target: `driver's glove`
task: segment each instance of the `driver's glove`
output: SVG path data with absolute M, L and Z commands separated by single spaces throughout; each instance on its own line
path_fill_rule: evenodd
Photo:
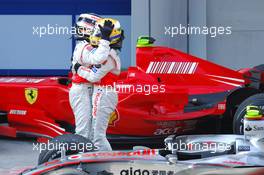
M 77 62 L 78 63 L 74 64 L 74 68 L 75 72 L 78 72 L 78 70 L 81 66 L 82 65 Z
M 110 41 L 110 36 L 113 30 L 114 26 L 110 20 L 106 20 L 104 23 L 104 24 L 103 28 L 100 24 L 99 27 L 102 35 L 102 39 L 109 41 Z

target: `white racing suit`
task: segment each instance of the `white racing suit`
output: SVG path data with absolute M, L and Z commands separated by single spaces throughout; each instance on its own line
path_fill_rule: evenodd
M 120 62 L 120 58 L 115 50 L 111 49 L 110 53 L 105 62 L 100 65 L 100 67 L 93 66 L 92 70 L 85 67 L 81 66 L 78 71 L 78 75 L 92 82 L 98 82 L 94 83 L 92 101 L 92 109 L 93 123 L 92 121 L 93 129 L 93 143 L 98 147 L 100 151 L 111 151 L 112 149 L 106 137 L 106 131 L 108 126 L 110 115 L 115 109 L 118 102 L 118 97 L 116 91 L 113 86 L 116 81 L 121 69 Z
M 91 103 L 92 96 L 92 84 L 88 81 L 82 77 L 78 76 L 74 70 L 74 68 L 72 68 L 73 75 L 72 80 L 72 86 L 69 92 L 69 101 L 75 117 L 76 133 L 85 137 L 92 140 L 91 134 L 92 128 L 92 115 L 91 117 L 92 109 L 91 110 L 92 102 Z M 88 67 L 94 64 L 99 64 L 104 61 L 105 61 L 110 52 L 109 41 L 101 40 L 97 49 L 92 48 L 87 41 L 80 41 L 76 46 L 73 54 L 72 65 L 75 65 L 77 62 L 82 65 Z

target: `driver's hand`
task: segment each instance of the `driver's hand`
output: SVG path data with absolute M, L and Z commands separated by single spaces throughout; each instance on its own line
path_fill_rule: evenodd
M 104 23 L 104 24 L 103 28 L 100 24 L 99 27 L 102 35 L 102 39 L 109 41 L 110 41 L 110 36 L 113 30 L 114 26 L 110 20 L 106 20 Z

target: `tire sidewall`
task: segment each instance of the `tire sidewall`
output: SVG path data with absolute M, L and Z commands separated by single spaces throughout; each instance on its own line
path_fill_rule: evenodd
M 70 134 L 66 134 L 54 138 L 49 141 L 49 143 L 54 144 L 69 144 L 67 145 L 76 144 L 74 145 L 82 144 L 86 145 L 88 144 L 92 144 L 92 142 L 88 139 L 79 135 Z M 61 155 L 61 150 L 57 149 L 51 149 L 53 150 L 45 149 L 39 155 L 38 161 L 38 165 L 42 164 L 49 161 L 60 157 Z M 84 149 L 80 150 L 76 149 L 77 150 L 71 150 L 71 146 L 69 150 L 66 150 L 66 155 L 70 155 L 84 152 L 90 152 L 94 150 L 94 149 L 95 148 L 87 150 L 85 146 Z

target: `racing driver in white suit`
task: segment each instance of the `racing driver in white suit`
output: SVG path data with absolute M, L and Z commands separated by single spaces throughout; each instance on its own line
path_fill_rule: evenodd
M 114 88 L 114 83 L 116 82 L 121 69 L 120 60 L 118 54 L 118 50 L 121 50 L 122 42 L 124 38 L 120 23 L 116 20 L 108 18 L 109 19 L 103 19 L 98 21 L 94 32 L 90 39 L 90 42 L 93 47 L 85 50 L 89 53 L 83 53 L 83 58 L 81 63 L 77 63 L 73 66 L 75 70 L 79 76 L 93 83 L 92 110 L 93 124 L 93 142 L 97 148 L 101 151 L 108 151 L 112 150 L 111 146 L 108 141 L 106 137 L 106 132 L 108 125 L 110 115 L 115 109 L 118 101 L 118 97 L 115 89 Z M 111 23 L 113 28 L 109 36 L 105 35 L 104 29 L 103 25 L 110 26 Z M 96 58 L 92 58 L 89 56 L 99 50 L 103 52 L 101 56 Z M 110 47 L 101 47 L 102 43 L 104 43 L 107 42 Z M 93 65 L 89 67 L 83 66 L 84 64 L 88 64 Z
M 92 118 L 91 115 L 91 107 L 92 89 L 92 85 L 86 80 L 78 76 L 75 72 L 72 66 L 72 74 L 73 72 L 72 81 L 72 85 L 69 92 L 69 101 L 75 117 L 75 123 L 76 127 L 75 131 L 77 135 L 78 134 L 88 138 L 90 137 L 90 133 L 91 123 Z M 78 62 L 80 62 L 81 56 L 84 49 L 90 42 L 90 37 L 94 30 L 96 22 L 97 21 L 102 18 L 97 15 L 93 14 L 81 14 L 78 19 L 76 25 L 76 46 L 73 54 L 72 61 L 72 65 L 73 65 Z

